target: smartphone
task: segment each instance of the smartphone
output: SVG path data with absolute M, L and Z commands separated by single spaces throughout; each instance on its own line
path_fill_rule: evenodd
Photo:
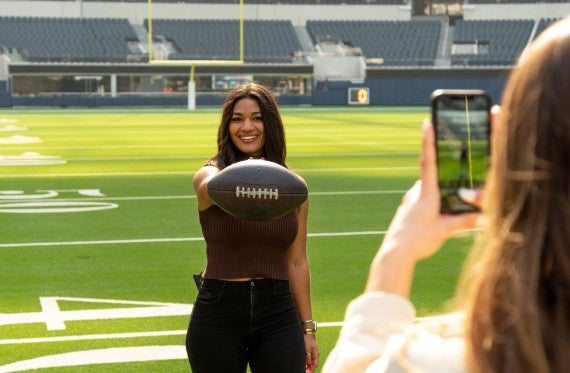
M 491 100 L 488 94 L 482 90 L 447 90 L 441 89 L 433 92 L 431 96 L 432 123 L 435 129 L 439 190 L 440 188 L 440 212 L 447 214 L 455 214 L 476 211 L 480 210 L 475 206 L 471 205 L 460 198 L 457 192 L 460 187 L 474 189 L 483 186 L 489 163 L 490 145 L 490 118 Z

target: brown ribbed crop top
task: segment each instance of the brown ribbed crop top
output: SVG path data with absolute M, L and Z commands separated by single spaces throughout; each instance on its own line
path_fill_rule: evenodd
M 206 243 L 207 265 L 203 277 L 213 279 L 254 278 L 272 278 L 284 280 L 288 279 L 287 259 L 286 252 L 294 240 L 298 230 L 297 215 L 293 212 L 283 217 L 268 221 L 253 221 L 237 218 L 225 212 L 215 204 L 205 210 L 199 212 L 199 218 Z

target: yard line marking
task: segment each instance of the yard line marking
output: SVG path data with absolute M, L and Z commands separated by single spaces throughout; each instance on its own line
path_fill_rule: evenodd
M 38 173 L 34 174 L 13 174 L 1 175 L 5 178 L 17 178 L 60 177 L 89 177 L 112 176 L 146 176 L 169 175 L 184 175 L 191 176 L 197 171 L 167 171 L 157 172 L 133 171 L 131 172 L 106 172 L 90 173 L 92 172 L 42 174 Z M 348 167 L 342 168 L 330 168 L 302 169 L 294 168 L 294 171 L 300 174 L 306 173 L 325 172 L 331 172 L 335 173 L 340 172 L 350 172 L 355 171 L 359 172 L 366 171 L 407 171 L 418 170 L 420 166 L 401 166 L 395 167 L 388 166 L 384 167 L 378 167 L 352 168 Z
M 6 365 L 0 367 L 0 373 L 20 372 L 45 368 L 50 368 L 78 366 L 99 364 L 139 362 L 170 360 L 178 360 L 187 359 L 185 346 L 171 345 L 164 346 L 115 347 L 95 350 L 77 351 L 45 356 L 19 361 Z
M 83 149 L 99 150 L 110 149 L 171 149 L 184 148 L 182 149 L 210 148 L 215 149 L 217 144 L 200 144 L 184 143 L 182 144 L 159 144 L 149 145 L 145 144 L 137 145 L 92 145 L 78 146 L 56 145 L 42 145 L 41 148 L 53 150 L 62 149 L 70 150 Z M 327 146 L 331 143 L 341 145 L 383 146 L 384 145 L 420 145 L 421 141 L 376 141 L 358 142 L 336 141 L 328 139 Z M 322 146 L 324 142 L 297 142 L 288 144 L 288 147 L 309 147 Z M 290 157 L 301 156 L 306 156 L 309 154 L 291 154 Z M 28 147 L 17 146 L 12 149 L 20 149 L 18 148 L 28 149 Z M 203 159 L 208 158 L 207 156 L 200 155 Z M 382 135 L 387 137 L 393 135 Z M 418 136 L 412 135 L 415 139 Z M 402 137 L 401 135 L 397 135 L 398 137 Z M 345 153 L 337 153 L 344 155 Z M 418 152 L 413 153 L 418 155 Z M 406 137 L 412 137 L 411 135 Z
M 0 345 L 28 344 L 47 343 L 64 342 L 90 340 L 124 339 L 148 338 L 157 337 L 169 336 L 186 335 L 187 330 L 172 330 L 168 331 L 131 332 L 121 333 L 100 334 L 84 335 L 63 336 L 53 337 L 44 337 L 26 338 L 8 339 L 0 340 Z M 340 327 L 344 324 L 340 321 L 335 322 L 319 322 L 319 328 L 336 327 Z
M 205 156 L 199 155 L 160 155 L 144 156 L 99 156 L 95 157 L 91 156 L 81 157 L 66 157 L 65 161 L 71 161 L 97 162 L 102 161 L 123 161 L 127 160 L 132 161 L 161 160 L 187 160 L 198 159 L 203 160 Z M 312 154 L 309 153 L 305 154 L 297 154 L 291 158 L 337 157 L 350 157 L 354 158 L 361 157 L 386 156 L 393 156 L 397 155 L 402 156 L 408 155 L 413 156 L 417 156 L 419 152 L 407 152 L 385 151 L 383 152 L 351 153 L 340 153 Z
M 37 247 L 60 246 L 98 245 L 107 244 L 122 244 L 145 243 L 172 242 L 202 241 L 204 237 L 188 237 L 184 238 L 167 238 L 145 239 L 114 240 L 81 241 L 53 242 L 20 243 L 8 244 L 0 244 L 0 248 L 13 247 Z
M 385 156 L 397 156 L 403 155 L 418 156 L 420 151 L 404 151 L 388 150 L 390 151 L 368 152 L 363 152 L 341 153 L 299 153 L 289 156 L 289 158 L 304 158 L 327 157 L 354 157 Z
M 155 200 L 165 200 L 188 199 L 196 199 L 196 195 L 176 195 L 172 196 L 141 196 L 111 197 L 107 196 L 78 198 L 58 199 L 60 202 L 91 201 L 122 201 Z M 328 196 L 351 195 L 371 195 L 394 194 L 404 194 L 407 190 L 364 190 L 362 191 L 341 191 L 319 192 L 309 192 L 309 196 Z M 8 200 L 8 198 L 3 198 L 2 194 L 0 194 L 0 206 L 2 205 L 3 199 Z M 60 192 L 64 190 L 58 190 L 55 192 Z
M 72 198 L 63 199 L 58 199 L 58 201 L 72 202 L 79 201 L 120 201 L 157 200 L 166 200 L 189 199 L 196 199 L 196 195 L 180 195 L 176 196 L 143 196 L 121 197 L 111 197 L 107 196 L 99 197 Z M 2 197 L 0 194 L 0 208 L 2 205 Z
M 183 237 L 179 238 L 170 238 L 138 239 L 116 240 L 104 240 L 82 241 L 71 241 L 49 242 L 12 243 L 0 244 L 0 248 L 15 247 L 36 247 L 59 246 L 69 246 L 92 245 L 117 244 L 149 243 L 176 242 L 182 242 L 203 241 L 203 237 Z M 364 231 L 360 232 L 333 232 L 313 233 L 309 233 L 307 237 L 324 237 L 347 236 L 367 235 L 384 234 L 386 231 Z
M 181 160 L 198 159 L 202 160 L 205 158 L 203 156 L 183 155 L 162 155 L 158 156 L 154 155 L 155 156 L 109 156 L 87 157 L 66 157 L 65 159 L 68 161 L 98 161 L 112 161 L 139 160 L 143 161 L 150 160 L 177 160 L 175 159 Z
M 362 231 L 360 232 L 340 232 L 314 233 L 310 233 L 309 232 L 308 237 L 329 237 L 348 236 L 369 235 L 382 235 L 386 233 L 388 231 Z
M 209 145 L 207 144 L 194 144 L 186 143 L 184 144 L 172 144 L 136 145 L 104 145 L 68 146 L 64 145 L 58 146 L 41 145 L 42 149 L 67 149 L 71 150 L 82 149 L 134 149 L 165 148 L 215 148 L 216 144 Z M 13 149 L 23 148 L 25 147 L 13 147 Z M 203 156 L 202 156 L 202 158 L 208 158 Z M 28 150 L 28 147 L 24 148 Z
M 385 190 L 369 191 L 363 190 L 365 191 L 342 191 L 320 192 L 309 192 L 309 196 L 313 196 L 317 195 L 317 196 L 340 195 L 363 195 L 386 194 L 403 194 L 408 190 Z
M 157 337 L 168 336 L 185 335 L 188 330 L 173 330 L 171 331 L 138 332 L 120 333 L 100 334 L 84 335 L 49 337 L 23 338 L 13 339 L 8 339 L 0 340 L 0 345 L 26 344 L 47 343 L 77 341 L 88 340 L 125 339 L 136 338 Z
M 93 245 L 112 244 L 154 243 L 171 242 L 182 242 L 203 241 L 203 237 L 182 237 L 180 238 L 166 238 L 144 239 L 114 240 L 77 241 L 47 242 L 23 243 L 12 243 L 0 244 L 0 248 L 31 247 L 67 246 Z M 363 231 L 341 232 L 332 232 L 308 233 L 308 237 L 329 237 L 350 236 L 373 235 L 382 235 L 386 234 L 387 230 L 381 230 L 377 231 Z M 464 230 L 458 232 L 457 235 L 467 232 L 478 231 L 481 229 L 479 228 L 472 228 Z
M 2 175 L 3 178 L 29 178 L 52 177 L 90 177 L 113 176 L 159 176 L 186 175 L 190 176 L 194 174 L 194 172 L 184 171 L 168 171 L 156 172 L 135 171 L 131 172 L 105 172 L 93 173 L 89 172 L 83 173 L 55 173 L 43 174 L 39 173 L 33 174 L 12 174 Z
M 301 174 L 305 173 L 324 172 L 341 172 L 364 171 L 402 171 L 415 170 L 419 169 L 419 166 L 396 166 L 398 167 L 390 166 L 384 167 L 356 167 L 334 168 L 327 168 L 305 169 L 295 169 L 295 171 Z
M 173 316 L 181 316 L 190 315 L 193 308 L 193 304 L 166 303 L 100 299 L 64 297 L 40 297 L 40 303 L 43 311 L 38 312 L 16 313 L 0 313 L 0 326 L 39 323 L 45 323 L 47 330 L 66 330 L 65 321 L 107 320 L 115 319 L 156 317 Z M 94 303 L 106 305 L 111 304 L 129 305 L 132 307 L 65 310 L 60 310 L 58 301 L 83 302 Z

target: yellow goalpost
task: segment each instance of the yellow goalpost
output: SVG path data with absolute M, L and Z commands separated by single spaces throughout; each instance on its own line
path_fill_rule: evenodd
M 148 0 L 148 63 L 151 65 L 162 65 L 185 66 L 189 66 L 190 68 L 188 84 L 188 110 L 195 110 L 196 95 L 196 91 L 194 78 L 194 74 L 196 66 L 229 66 L 242 65 L 244 61 L 244 0 L 239 0 L 239 59 L 235 60 L 163 60 L 154 58 L 153 43 L 153 29 L 152 25 L 153 17 L 153 7 L 152 0 Z

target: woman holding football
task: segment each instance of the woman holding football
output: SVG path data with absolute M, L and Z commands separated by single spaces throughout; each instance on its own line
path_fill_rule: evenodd
M 310 292 L 310 273 L 306 250 L 308 205 L 307 199 L 293 212 L 280 218 L 267 221 L 246 220 L 230 215 L 217 206 L 207 193 L 208 182 L 227 166 L 250 158 L 267 160 L 285 166 L 286 152 L 284 128 L 276 100 L 269 90 L 256 82 L 234 88 L 226 98 L 218 131 L 218 151 L 194 176 L 193 183 L 197 196 L 199 217 L 206 244 L 207 262 L 205 270 L 196 278 L 199 289 L 190 320 L 186 341 L 186 347 L 191 368 L 194 373 L 212 372 L 245 373 L 248 365 L 253 373 L 301 373 L 313 371 L 318 366 L 319 352 L 315 336 L 316 324 L 312 319 Z

